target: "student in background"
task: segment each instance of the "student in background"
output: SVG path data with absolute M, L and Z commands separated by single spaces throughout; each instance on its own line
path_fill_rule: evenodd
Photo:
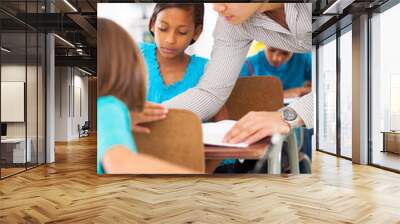
M 146 88 L 145 84 L 146 74 L 143 60 L 138 48 L 127 32 L 115 23 L 109 20 L 99 18 L 97 22 L 98 26 L 98 56 L 97 60 L 98 78 L 98 91 L 99 97 L 97 101 L 98 130 L 97 145 L 98 149 L 97 154 L 97 174 L 112 173 L 193 173 L 188 170 L 153 157 L 142 154 L 138 154 L 132 134 L 132 127 L 136 127 L 137 123 L 131 120 L 131 114 L 137 112 L 141 112 L 146 115 L 149 109 L 145 105 Z M 141 121 L 152 121 L 151 117 L 146 117 Z
M 256 54 L 246 59 L 240 73 L 240 77 L 257 76 L 275 76 L 281 80 L 284 92 L 284 98 L 293 98 L 305 95 L 311 92 L 311 53 L 294 53 L 277 48 L 267 46 L 265 49 L 260 51 Z M 233 169 L 233 172 L 244 173 L 252 171 L 256 163 L 256 160 L 246 160 L 242 163 L 236 162 Z M 305 137 L 303 147 L 309 158 L 311 158 L 311 134 L 309 130 L 304 130 Z M 300 140 L 300 133 L 299 129 L 295 129 L 298 143 Z M 287 154 L 286 147 L 283 152 Z M 282 158 L 286 158 L 284 155 Z
M 280 79 L 282 83 L 284 92 L 284 98 L 290 98 L 303 96 L 311 92 L 311 53 L 294 53 L 277 48 L 267 46 L 264 50 L 260 51 L 253 56 L 247 58 L 241 70 L 240 75 L 241 77 L 252 76 L 267 76 L 271 75 Z
M 149 31 L 154 36 L 155 44 L 148 44 L 144 43 L 140 45 L 141 50 L 146 62 L 149 74 L 148 81 L 148 90 L 147 101 L 155 103 L 162 103 L 197 85 L 204 71 L 207 59 L 199 57 L 195 55 L 188 55 L 184 51 L 199 38 L 203 28 L 204 4 L 202 3 L 187 4 L 183 3 L 157 3 L 155 7 L 149 23 Z

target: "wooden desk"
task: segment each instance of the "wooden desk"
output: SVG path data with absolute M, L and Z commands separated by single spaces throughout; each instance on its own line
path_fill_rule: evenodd
M 246 148 L 227 147 L 211 146 L 207 146 L 209 145 L 204 146 L 205 150 L 206 166 L 206 173 L 212 174 L 215 169 L 219 166 L 224 159 L 254 159 L 256 160 L 262 158 L 269 148 L 270 145 L 269 140 L 263 140 L 257 143 L 253 144 Z
M 269 140 L 264 140 L 257 143 L 253 144 L 246 148 L 227 147 L 211 146 L 206 145 L 204 148 L 205 148 L 205 155 L 206 159 L 217 159 L 215 160 L 224 159 L 260 159 L 267 151 L 270 144 L 269 145 Z
M 400 154 L 400 132 L 398 131 L 384 131 L 380 132 L 383 134 L 383 151 L 381 152 L 390 152 Z

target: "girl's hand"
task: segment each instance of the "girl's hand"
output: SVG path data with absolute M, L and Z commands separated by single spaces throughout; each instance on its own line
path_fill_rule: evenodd
M 144 108 L 145 109 L 141 112 L 131 112 L 131 128 L 133 132 L 140 133 L 150 133 L 150 129 L 146 127 L 141 126 L 140 124 L 152 122 L 164 119 L 166 118 L 168 111 L 168 109 L 162 105 L 148 102 L 146 102 Z

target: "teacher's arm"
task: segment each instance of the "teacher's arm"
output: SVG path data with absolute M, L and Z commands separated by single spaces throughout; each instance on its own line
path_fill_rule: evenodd
M 313 128 L 314 124 L 314 111 L 313 94 L 311 91 L 310 93 L 293 102 L 293 103 L 287 106 L 293 108 L 301 119 L 302 123 L 308 128 Z
M 230 131 L 226 134 L 224 138 L 224 142 L 232 143 L 236 143 L 243 142 L 250 144 L 254 143 L 268 136 L 271 136 L 275 134 L 281 134 L 285 135 L 290 132 L 290 128 L 289 124 L 282 119 L 281 112 L 276 112 L 258 111 L 256 112 L 250 112 L 238 121 Z M 297 113 L 299 117 L 298 125 L 304 125 L 308 128 L 313 128 L 313 113 L 313 96 L 311 92 L 288 106 L 294 109 Z
M 241 26 L 233 25 L 226 23 L 223 19 L 219 18 L 214 31 L 214 44 L 210 59 L 205 69 L 205 71 L 199 83 L 196 87 L 190 89 L 168 101 L 163 104 L 170 108 L 178 108 L 190 110 L 195 113 L 203 120 L 207 120 L 214 116 L 220 109 L 222 107 L 229 96 L 235 84 L 238 77 L 252 40 L 251 38 L 244 36 Z

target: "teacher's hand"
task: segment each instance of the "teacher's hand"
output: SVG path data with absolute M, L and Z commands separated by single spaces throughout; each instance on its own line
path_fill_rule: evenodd
M 168 109 L 162 105 L 148 102 L 146 102 L 144 108 L 145 109 L 141 112 L 131 112 L 131 118 L 132 122 L 131 127 L 132 131 L 136 132 L 137 133 L 150 133 L 150 129 L 146 127 L 140 125 L 140 124 L 152 122 L 164 119 L 166 118 L 168 111 Z
M 224 138 L 224 142 L 231 143 L 237 143 L 244 142 L 248 144 L 251 144 L 260 140 L 268 136 L 272 136 L 274 134 L 289 134 L 290 130 L 289 124 L 284 121 L 281 117 L 281 112 L 249 112 L 235 124 L 233 128 L 226 134 Z

